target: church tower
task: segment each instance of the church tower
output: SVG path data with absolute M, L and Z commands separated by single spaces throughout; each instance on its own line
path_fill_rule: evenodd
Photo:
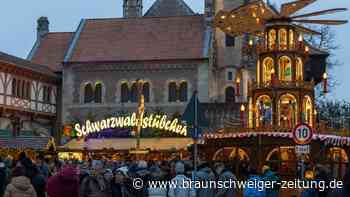
M 123 0 L 123 17 L 125 18 L 142 17 L 142 11 L 143 7 L 142 0 Z

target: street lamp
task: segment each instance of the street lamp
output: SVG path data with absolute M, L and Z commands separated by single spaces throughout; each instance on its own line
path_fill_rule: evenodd
M 323 92 L 324 94 L 328 93 L 328 76 L 327 72 L 325 72 L 322 77 L 323 79 Z

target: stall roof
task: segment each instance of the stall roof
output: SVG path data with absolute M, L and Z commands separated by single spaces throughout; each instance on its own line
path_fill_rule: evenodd
M 48 137 L 19 137 L 15 138 L 0 138 L 0 147 L 3 148 L 25 149 L 30 149 L 41 150 L 46 149 L 46 147 L 48 143 L 50 138 Z
M 69 142 L 60 148 L 71 150 L 84 150 L 82 149 L 91 150 L 101 150 L 106 149 L 125 150 L 129 150 L 135 148 L 136 144 L 136 138 L 119 138 L 117 139 L 90 139 L 86 141 L 83 139 L 80 140 L 74 139 Z M 163 150 L 169 150 L 174 149 L 178 150 L 181 149 L 185 149 L 194 142 L 191 138 L 142 138 L 140 141 L 140 149 Z

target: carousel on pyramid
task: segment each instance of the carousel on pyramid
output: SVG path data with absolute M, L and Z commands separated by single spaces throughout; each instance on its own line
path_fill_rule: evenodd
M 202 134 L 203 143 L 200 148 L 206 153 L 206 160 L 220 160 L 254 164 L 260 169 L 264 165 L 273 166 L 282 176 L 291 177 L 297 176 L 301 168 L 306 169 L 308 165 L 323 164 L 329 167 L 335 177 L 343 177 L 349 162 L 350 138 L 348 132 L 328 128 L 318 121 L 315 100 L 315 89 L 317 85 L 323 86 L 323 93 L 327 94 L 327 84 L 326 59 L 328 54 L 306 42 L 304 37 L 321 35 L 321 33 L 311 29 L 309 25 L 341 25 L 348 22 L 344 20 L 326 20 L 310 19 L 313 17 L 345 11 L 345 8 L 330 9 L 301 14 L 299 11 L 317 0 L 300 0 L 283 4 L 280 10 L 263 1 L 254 1 L 229 11 L 219 11 L 214 18 L 214 26 L 230 36 L 242 36 L 248 39 L 244 52 L 255 57 L 256 69 L 256 75 L 255 80 L 250 82 L 248 90 L 249 94 L 248 103 L 241 105 L 241 127 L 233 126 L 228 124 L 225 128 L 215 131 Z M 240 163 L 236 168 L 236 173 L 240 174 Z

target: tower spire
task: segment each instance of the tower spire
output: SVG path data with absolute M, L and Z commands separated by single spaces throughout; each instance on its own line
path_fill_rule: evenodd
M 138 17 L 142 17 L 142 13 L 143 5 L 142 0 L 123 0 L 123 17 L 126 18 Z

